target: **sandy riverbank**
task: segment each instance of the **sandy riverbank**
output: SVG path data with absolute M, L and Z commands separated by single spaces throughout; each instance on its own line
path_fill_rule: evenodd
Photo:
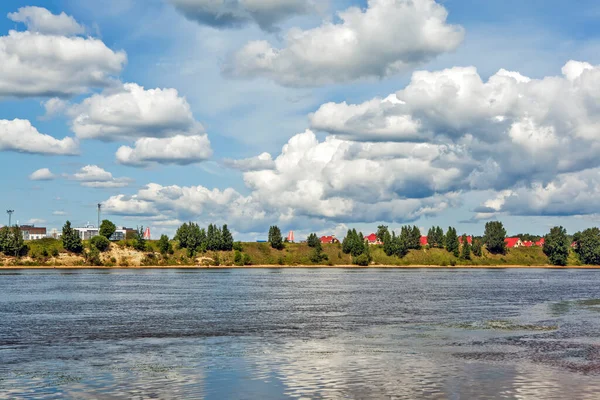
M 78 266 L 58 265 L 56 266 L 0 266 L 0 270 L 13 270 L 62 269 L 66 270 L 83 269 L 95 269 L 99 270 L 122 269 L 129 269 L 133 270 L 138 269 L 443 269 L 447 270 L 466 269 L 600 269 L 600 266 L 561 266 L 541 265 L 537 266 L 515 265 L 471 265 L 449 266 L 421 265 L 373 265 L 366 267 L 362 267 L 354 265 L 295 265 L 291 266 L 283 265 L 260 265 L 238 266 L 212 266 L 190 265 L 158 266 L 116 266 L 112 267 L 94 266 Z

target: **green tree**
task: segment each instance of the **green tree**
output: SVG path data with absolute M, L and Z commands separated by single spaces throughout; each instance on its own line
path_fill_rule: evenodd
M 388 226 L 383 225 L 379 225 L 378 228 L 376 235 L 379 241 L 385 243 L 386 236 L 390 234 L 389 233 Z
M 480 239 L 475 239 L 474 237 L 473 242 L 472 251 L 474 256 L 479 257 L 483 256 L 482 255 L 482 243 Z
M 543 250 L 552 265 L 566 266 L 569 254 L 569 242 L 566 229 L 561 226 L 557 226 L 552 228 L 545 238 Z
M 0 231 L 0 251 L 7 255 L 18 257 L 27 255 L 29 248 L 24 242 L 23 236 L 21 231 L 19 227 L 15 225 L 16 226 L 10 227 L 3 227 Z
M 461 258 L 464 260 L 470 260 L 471 258 L 471 246 L 468 242 L 468 238 L 466 234 L 463 234 L 462 239 L 462 245 Z
M 165 255 L 169 253 L 172 248 L 171 244 L 168 237 L 169 236 L 162 234 L 158 242 L 158 246 L 159 252 L 163 255 Z
M 85 253 L 85 259 L 87 264 L 93 266 L 99 266 L 103 265 L 103 264 L 100 257 L 100 251 L 95 246 L 91 246 L 90 250 L 86 252 Z
M 227 224 L 224 224 L 222 228 L 221 235 L 221 250 L 226 251 L 232 251 L 233 249 L 234 243 L 234 239 L 231 233 L 228 228 Z
M 97 249 L 101 252 L 108 250 L 110 246 L 110 242 L 108 238 L 102 235 L 101 235 L 93 237 L 90 241 L 91 245 Z
M 136 235 L 133 244 L 134 249 L 138 250 L 139 251 L 146 251 L 146 240 L 144 237 L 144 228 L 145 227 L 141 226 L 136 230 Z
M 111 239 L 109 238 L 116 232 L 116 228 L 115 224 L 110 221 L 105 219 L 101 223 L 100 227 L 99 228 L 99 234 L 107 239 Z
M 445 240 L 446 250 L 451 253 L 456 257 L 460 256 L 459 255 L 459 245 L 458 236 L 455 228 L 449 226 L 446 236 Z
M 317 233 L 310 233 L 307 239 L 307 243 L 309 247 L 313 247 L 314 248 L 320 245 L 322 245 L 321 244 L 320 240 L 316 234 Z
M 421 234 L 420 230 L 417 226 L 409 227 L 411 226 L 407 227 L 408 231 L 408 248 L 417 250 L 421 248 L 420 240 L 421 236 Z
M 279 250 L 283 249 L 284 248 L 283 239 L 279 227 L 275 226 L 271 226 L 269 230 L 268 239 L 269 242 L 272 248 Z
M 506 245 L 505 241 L 506 235 L 506 231 L 504 228 L 502 223 L 498 221 L 491 221 L 486 223 L 485 227 L 485 231 L 483 240 L 486 247 L 489 252 L 495 254 L 506 254 Z
M 436 247 L 440 248 L 444 248 L 445 244 L 445 235 L 443 229 L 439 226 L 438 226 L 435 231 L 436 239 Z
M 575 250 L 583 264 L 600 265 L 600 229 L 594 227 L 583 231 L 574 235 L 574 239 L 576 244 Z
M 84 250 L 83 245 L 80 237 L 78 232 L 71 227 L 70 221 L 66 221 L 66 222 L 62 229 L 62 236 L 63 248 L 68 251 L 79 254 Z

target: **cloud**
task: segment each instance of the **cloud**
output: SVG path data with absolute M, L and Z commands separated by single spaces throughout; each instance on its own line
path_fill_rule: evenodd
M 59 140 L 49 135 L 42 134 L 27 120 L 15 119 L 13 120 L 0 120 L 0 151 L 11 151 L 34 154 L 51 155 L 76 155 L 79 151 L 78 143 L 73 138 L 67 137 Z
M 131 183 L 131 179 L 127 178 L 114 178 L 111 173 L 96 165 L 88 165 L 81 168 L 80 171 L 72 175 L 70 178 L 80 182 L 82 186 L 96 188 L 119 188 L 127 186 Z
M 169 0 L 185 17 L 200 24 L 219 29 L 232 28 L 239 28 L 254 22 L 262 29 L 269 32 L 277 30 L 276 25 L 281 22 L 296 15 L 308 14 L 315 11 L 317 2 L 312 0 L 195 0 Z
M 276 166 L 270 154 L 265 152 L 258 156 L 244 159 L 237 160 L 227 159 L 222 162 L 227 166 L 243 171 L 252 171 L 273 169 Z
M 15 21 L 25 21 L 30 31 L 9 31 L 8 36 L 0 36 L 0 97 L 67 97 L 87 92 L 91 88 L 106 87 L 114 83 L 114 77 L 118 76 L 127 60 L 125 52 L 111 50 L 100 40 L 91 37 L 65 36 L 60 34 L 74 34 L 76 22 L 64 14 L 58 16 L 50 14 L 46 9 L 25 7 L 16 13 L 8 15 Z
M 56 176 L 47 168 L 43 168 L 38 170 L 37 170 L 30 175 L 28 179 L 35 181 L 43 181 L 54 180 Z
M 143 166 L 153 163 L 187 165 L 204 161 L 208 159 L 212 156 L 212 150 L 207 135 L 202 135 L 186 136 L 178 135 L 178 136 L 167 138 L 142 138 L 137 140 L 133 148 L 128 146 L 123 146 L 119 148 L 116 154 L 116 158 L 119 163 L 132 166 Z
M 45 118 L 49 118 L 61 114 L 66 111 L 70 103 L 57 97 L 54 97 L 49 99 L 42 103 L 45 109 Z
M 63 12 L 58 15 L 53 14 L 45 8 L 33 6 L 20 7 L 17 12 L 7 14 L 8 18 L 15 22 L 21 22 L 26 25 L 28 31 L 51 35 L 74 35 L 83 34 L 85 31 L 84 27 L 77 23 L 73 17 L 68 15 Z
M 53 210 L 52 215 L 57 216 L 66 216 L 67 214 L 67 212 L 63 211 L 54 211 Z
M 312 131 L 307 131 L 291 138 L 268 169 L 256 167 L 255 162 L 260 159 L 268 161 L 270 157 L 263 155 L 237 165 L 246 170 L 243 177 L 250 194 L 244 195 L 231 188 L 222 190 L 196 186 L 165 186 L 153 183 L 133 196 L 113 196 L 104 203 L 105 209 L 120 215 L 163 215 L 170 219 L 228 222 L 240 232 L 256 232 L 273 223 L 292 227 L 326 226 L 340 222 L 412 221 L 422 216 L 433 215 L 456 203 L 456 195 L 449 192 L 459 176 L 465 177 L 468 172 L 446 164 L 448 149 L 424 144 L 413 144 L 395 146 L 349 142 L 331 137 L 320 143 Z M 440 196 L 436 191 L 447 192 Z
M 27 221 L 28 224 L 42 224 L 46 223 L 46 220 L 42 219 L 32 218 Z
M 121 140 L 132 140 L 143 137 L 167 138 L 181 135 L 190 136 L 196 136 L 204 132 L 202 125 L 194 119 L 189 105 L 184 97 L 180 97 L 176 89 L 146 89 L 134 83 L 126 83 L 122 87 L 112 89 L 85 99 L 82 103 L 71 107 L 68 112 L 72 119 L 71 127 L 78 137 L 84 139 L 98 139 L 106 141 Z
M 252 41 L 233 55 L 223 66 L 223 72 L 226 76 L 242 78 L 265 77 L 285 86 L 303 87 L 350 82 L 366 78 L 383 78 L 407 71 L 434 58 L 440 54 L 455 50 L 462 41 L 464 34 L 462 27 L 446 24 L 447 10 L 433 0 L 369 0 L 367 9 L 352 7 L 338 13 L 339 23 L 325 22 L 319 27 L 307 30 L 291 29 L 285 37 L 285 48 L 273 48 L 267 41 Z

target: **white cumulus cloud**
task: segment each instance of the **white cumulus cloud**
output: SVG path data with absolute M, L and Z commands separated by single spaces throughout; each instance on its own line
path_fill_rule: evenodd
M 443 53 L 455 50 L 462 41 L 464 34 L 462 27 L 448 24 L 446 8 L 432 0 L 369 0 L 366 9 L 351 7 L 338 13 L 339 23 L 326 21 L 320 26 L 309 30 L 291 29 L 285 37 L 285 48 L 275 48 L 265 41 L 252 41 L 235 53 L 222 69 L 227 76 L 246 78 L 265 77 L 286 86 L 313 86 L 354 81 L 365 78 L 381 78 L 409 70 Z
M 76 155 L 79 151 L 78 143 L 72 138 L 68 137 L 61 139 L 57 139 L 49 135 L 40 133 L 28 120 L 16 119 L 12 120 L 0 120 L 0 151 L 12 151 L 25 153 L 49 155 Z
M 205 135 L 184 136 L 182 135 L 166 138 L 141 138 L 136 141 L 134 147 L 124 146 L 120 147 L 116 154 L 117 161 L 122 164 L 134 166 L 143 166 L 150 163 L 169 164 L 187 165 L 204 161 L 210 158 L 212 154 L 209 138 Z
M 128 83 L 119 88 L 114 88 L 87 98 L 80 104 L 73 106 L 67 112 L 72 118 L 71 128 L 80 139 L 98 139 L 107 141 L 118 140 L 132 140 L 142 137 L 151 137 L 162 138 L 182 135 L 191 136 L 200 134 L 204 132 L 202 125 L 194 119 L 189 104 L 185 98 L 180 96 L 176 89 L 146 89 L 134 83 Z
M 131 179 L 127 178 L 114 178 L 111 173 L 96 165 L 88 165 L 83 167 L 76 173 L 71 176 L 72 179 L 81 182 L 81 185 L 86 187 L 101 188 L 119 188 L 127 186 L 131 183 Z
M 86 92 L 92 88 L 109 86 L 114 83 L 115 77 L 119 75 L 127 59 L 125 52 L 111 50 L 101 40 L 90 37 L 68 36 L 79 32 L 78 24 L 72 18 L 62 14 L 57 16 L 42 8 L 25 7 L 8 16 L 13 20 L 26 22 L 29 31 L 18 31 L 12 30 L 5 36 L 0 36 L 0 97 L 63 97 L 76 95 Z
M 47 168 L 43 168 L 35 171 L 31 174 L 30 173 L 29 179 L 35 181 L 43 181 L 52 180 L 56 178 L 56 176 Z
M 235 160 L 231 159 L 227 159 L 222 162 L 227 166 L 243 171 L 252 171 L 270 169 L 274 169 L 275 164 L 270 153 L 265 152 L 255 157 L 252 157 L 244 159 Z
M 53 14 L 45 8 L 33 6 L 20 7 L 17 12 L 9 13 L 8 17 L 11 21 L 24 23 L 29 31 L 52 35 L 72 35 L 83 34 L 85 30 L 73 17 L 68 15 L 63 12 L 58 15 Z

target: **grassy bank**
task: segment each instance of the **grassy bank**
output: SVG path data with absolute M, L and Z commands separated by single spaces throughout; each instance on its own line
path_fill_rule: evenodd
M 352 264 L 352 256 L 343 253 L 340 244 L 323 245 L 323 252 L 328 258 L 317 264 L 311 261 L 312 248 L 305 244 L 286 244 L 283 250 L 275 250 L 267 243 L 242 243 L 242 249 L 236 258 L 236 251 L 223 252 L 225 251 L 199 253 L 190 258 L 187 249 L 179 249 L 173 242 L 174 254 L 159 255 L 156 241 L 147 241 L 148 248 L 145 253 L 134 250 L 131 243 L 123 242 L 113 243 L 107 252 L 101 253 L 100 262 L 96 262 L 95 266 L 122 267 L 151 266 L 241 266 L 240 257 L 246 261 L 246 265 L 299 266 L 321 265 L 326 266 L 346 266 Z M 505 255 L 494 255 L 484 251 L 482 257 L 472 256 L 472 260 L 463 260 L 442 249 L 430 249 L 412 250 L 403 258 L 386 256 L 381 246 L 371 246 L 372 266 L 508 266 L 512 265 L 525 266 L 544 266 L 548 264 L 548 260 L 540 247 L 509 249 Z M 94 266 L 82 255 L 71 254 L 65 251 L 60 240 L 44 239 L 44 240 L 28 242 L 30 249 L 28 257 L 19 258 L 0 256 L 0 265 L 9 266 Z M 569 266 L 579 266 L 580 264 L 576 256 L 572 253 L 569 259 Z M 84 244 L 89 248 L 89 243 Z

